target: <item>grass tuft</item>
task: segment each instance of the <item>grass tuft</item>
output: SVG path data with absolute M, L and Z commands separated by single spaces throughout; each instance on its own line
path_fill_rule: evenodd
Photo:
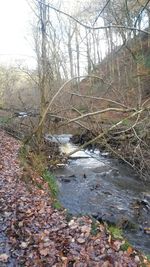
M 96 221 L 93 217 L 92 219 L 91 230 L 91 235 L 96 236 L 98 234 L 99 230 L 99 222 L 97 222 L 97 219 Z
M 125 243 L 121 245 L 120 249 L 123 251 L 127 251 L 130 246 L 131 248 L 131 244 L 127 241 L 125 241 Z
M 57 197 L 59 189 L 58 190 L 58 186 L 55 178 L 48 170 L 45 170 L 42 176 L 45 181 L 47 182 L 53 198 Z
M 111 234 L 113 238 L 122 240 L 123 238 L 123 233 L 122 229 L 119 228 L 115 226 L 109 226 L 108 229 Z

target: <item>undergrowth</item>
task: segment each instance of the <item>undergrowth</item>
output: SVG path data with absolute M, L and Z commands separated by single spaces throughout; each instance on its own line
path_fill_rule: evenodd
M 99 230 L 99 223 L 97 221 L 97 219 L 96 221 L 93 217 L 92 219 L 91 230 L 91 235 L 96 236 L 98 234 Z
M 125 241 L 125 243 L 121 245 L 120 249 L 121 247 L 121 250 L 125 251 L 129 250 L 127 249 L 133 246 L 127 241 Z
M 112 237 L 116 239 L 121 239 L 119 240 L 123 239 L 123 233 L 122 229 L 117 227 L 113 225 L 112 225 L 108 227 L 109 232 L 111 233 Z
M 12 118 L 10 117 L 5 117 L 7 116 L 4 117 L 0 116 L 0 124 L 2 125 L 6 124 L 10 122 Z
M 43 178 L 43 184 L 46 182 L 50 191 L 52 203 L 52 205 L 54 208 L 59 210 L 63 208 L 62 207 L 60 203 L 57 199 L 58 192 L 59 190 L 56 180 L 54 176 L 47 168 L 47 160 L 44 154 L 45 153 L 38 153 L 38 154 L 30 150 L 30 147 L 25 145 L 20 148 L 19 155 L 21 166 L 23 169 L 23 179 L 27 184 L 32 183 L 34 183 L 39 189 L 43 189 L 43 185 L 42 184 L 32 179 L 34 178 L 32 177 L 34 172 L 38 174 L 39 176 Z
M 53 198 L 56 198 L 58 194 L 58 185 L 57 185 L 55 177 L 47 170 L 44 171 L 42 176 L 45 181 L 47 182 Z

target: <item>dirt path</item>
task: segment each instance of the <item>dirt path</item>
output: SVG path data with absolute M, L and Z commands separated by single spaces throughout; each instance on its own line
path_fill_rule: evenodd
M 92 220 L 86 216 L 79 218 L 73 218 L 68 222 L 66 219 L 65 211 L 58 211 L 52 208 L 49 194 L 33 185 L 27 186 L 22 179 L 22 171 L 19 164 L 18 153 L 20 145 L 16 140 L 9 136 L 4 132 L 0 130 L 0 267 L 19 267 L 23 266 L 42 267 L 100 267 L 98 266 L 106 267 L 143 266 L 141 261 L 145 260 L 145 266 L 150 266 L 144 258 L 130 247 L 127 251 L 122 251 L 120 247 L 125 242 L 121 240 L 113 240 L 103 225 L 96 225 L 97 236 L 91 235 L 91 230 L 93 226 Z

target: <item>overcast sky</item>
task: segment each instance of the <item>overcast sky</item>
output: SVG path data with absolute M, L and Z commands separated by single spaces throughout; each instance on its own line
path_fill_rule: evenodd
M 24 62 L 25 66 L 27 62 L 29 67 L 35 66 L 35 55 L 33 50 L 32 35 L 31 26 L 31 22 L 33 19 L 33 14 L 26 0 L 0 0 L 0 64 L 3 63 L 13 65 L 16 60 Z M 78 5 L 79 0 L 61 0 L 65 5 L 65 11 L 70 12 L 71 8 Z M 51 1 L 54 5 L 56 1 Z M 86 0 L 82 0 L 82 4 Z M 30 3 L 30 0 L 27 1 Z
M 18 59 L 19 61 L 23 60 L 25 65 L 27 62 L 31 67 L 35 65 L 34 54 L 32 40 L 31 23 L 32 19 L 32 12 L 26 0 L 0 0 L 0 63 L 7 63 L 7 65 L 12 64 Z M 75 0 L 62 0 L 66 5 L 66 9 L 68 8 L 70 9 L 73 5 L 73 3 L 78 2 L 78 0 L 74 1 Z M 30 3 L 30 0 L 27 1 Z M 55 3 L 55 1 L 52 2 Z
M 26 1 L 27 0 L 1 0 L 0 7 L 0 63 L 4 62 L 13 63 L 16 58 L 22 59 L 25 58 L 31 59 L 34 54 L 32 47 L 30 33 L 31 35 L 31 31 L 30 22 L 32 17 L 31 15 L 32 13 Z

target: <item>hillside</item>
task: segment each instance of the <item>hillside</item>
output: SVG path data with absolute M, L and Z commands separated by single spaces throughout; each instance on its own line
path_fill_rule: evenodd
M 93 137 L 100 136 L 102 137 L 96 140 L 100 143 L 100 147 L 104 148 L 116 156 L 124 160 L 130 165 L 135 168 L 142 177 L 143 173 L 148 180 L 150 171 L 149 166 L 150 159 L 149 155 L 150 139 L 149 131 L 150 127 L 149 113 L 150 95 L 150 90 L 149 86 L 150 82 L 150 61 L 149 36 L 142 34 L 141 36 L 137 36 L 125 45 L 116 49 L 113 53 L 108 55 L 101 63 L 100 65 L 94 67 L 90 77 L 88 77 L 81 81 L 80 84 L 69 91 L 70 95 L 70 106 L 76 107 L 76 113 L 74 113 L 74 119 L 69 121 L 79 122 L 82 127 L 93 132 Z M 85 141 L 89 141 L 91 137 L 85 137 Z M 85 142 L 83 139 L 81 143 Z
M 110 99 L 118 102 L 125 106 L 132 107 L 136 107 L 142 104 L 150 95 L 150 90 L 149 86 L 150 82 L 150 49 L 149 36 L 145 34 L 141 34 L 123 46 L 116 48 L 114 52 L 103 59 L 100 65 L 94 66 L 92 71 L 91 76 L 98 76 L 93 78 L 87 78 L 83 79 L 78 87 L 74 90 L 77 94 L 84 95 L 99 97 Z M 93 110 L 97 110 L 97 108 L 111 107 L 114 106 L 106 101 L 97 101 L 93 99 L 82 98 L 78 96 L 72 96 L 72 103 L 78 105 L 79 109 L 84 111 L 89 110 L 90 107 Z

